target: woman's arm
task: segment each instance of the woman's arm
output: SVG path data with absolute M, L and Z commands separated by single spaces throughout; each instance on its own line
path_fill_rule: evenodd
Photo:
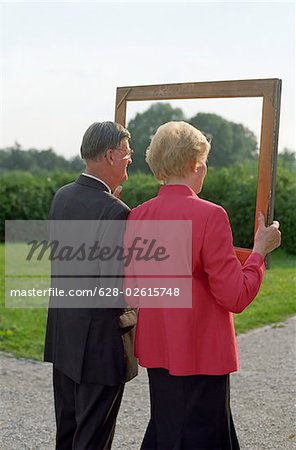
M 202 252 L 204 269 L 208 276 L 208 280 L 211 292 L 219 304 L 227 310 L 236 313 L 242 312 L 252 301 L 256 297 L 263 279 L 264 271 L 264 256 L 269 252 L 280 245 L 280 232 L 270 228 L 277 226 L 265 227 L 264 222 L 264 217 L 260 219 L 259 229 L 256 235 L 254 248 L 252 253 L 242 267 L 236 256 L 233 246 L 232 232 L 227 214 L 223 208 L 215 208 L 208 219 L 206 227 Z

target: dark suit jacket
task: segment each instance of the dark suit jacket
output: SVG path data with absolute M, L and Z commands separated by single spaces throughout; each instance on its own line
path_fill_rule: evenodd
M 129 380 L 137 375 L 137 361 L 134 356 L 133 347 L 135 312 L 127 312 L 121 308 L 57 308 L 49 307 L 45 343 L 44 360 L 53 363 L 56 368 L 64 373 L 76 382 L 88 382 L 106 385 L 115 385 Z M 109 193 L 103 183 L 81 174 L 76 181 L 59 189 L 54 197 L 49 217 L 52 220 L 70 220 L 74 221 L 89 220 L 95 221 L 106 220 L 125 220 L 130 210 L 124 203 Z M 54 304 L 51 298 L 50 307 Z

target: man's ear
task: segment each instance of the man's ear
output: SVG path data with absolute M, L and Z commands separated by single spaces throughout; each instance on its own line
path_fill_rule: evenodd
M 114 157 L 113 153 L 111 149 L 108 149 L 106 153 L 105 152 L 105 157 L 109 164 L 112 165 L 114 164 Z

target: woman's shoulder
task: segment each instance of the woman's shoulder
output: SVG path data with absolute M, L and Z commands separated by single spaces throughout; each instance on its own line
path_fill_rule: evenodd
M 133 219 L 137 218 L 138 219 L 141 215 L 146 213 L 153 205 L 157 197 L 154 197 L 133 208 L 129 214 L 129 219 Z
M 185 216 L 189 219 L 201 218 L 206 219 L 210 217 L 215 217 L 228 216 L 225 210 L 222 206 L 210 201 L 201 198 L 197 196 L 188 197 L 178 204 L 172 203 L 170 205 L 166 204 L 159 205 L 157 201 L 158 197 L 155 197 L 133 208 L 129 214 L 128 219 L 132 220 L 150 217 L 149 218 L 151 219 L 159 217 L 164 218 L 167 216 L 173 218 L 178 218 L 176 216 L 184 218 Z
M 199 197 L 196 197 L 196 205 L 197 209 L 201 210 L 210 215 L 214 214 L 227 214 L 224 208 L 220 205 L 211 201 L 203 199 Z

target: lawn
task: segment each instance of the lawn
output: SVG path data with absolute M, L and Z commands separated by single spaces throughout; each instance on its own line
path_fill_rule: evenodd
M 296 256 L 287 254 L 281 249 L 274 252 L 271 259 L 271 269 L 266 271 L 262 285 L 258 296 L 244 312 L 235 316 L 236 330 L 238 334 L 246 332 L 251 329 L 270 324 L 277 324 L 289 317 L 296 314 L 295 290 L 296 272 Z
M 237 332 L 242 333 L 254 328 L 269 324 L 278 324 L 290 316 L 296 314 L 295 293 L 295 274 L 296 256 L 289 255 L 280 249 L 273 253 L 271 269 L 265 273 L 265 278 L 260 293 L 254 302 L 240 315 L 236 315 L 235 319 Z M 15 355 L 40 360 L 42 359 L 46 320 L 47 313 L 46 309 L 31 309 L 9 308 L 5 307 L 4 290 L 4 245 L 0 244 L 0 265 L 1 269 L 0 290 L 0 350 L 6 351 Z

